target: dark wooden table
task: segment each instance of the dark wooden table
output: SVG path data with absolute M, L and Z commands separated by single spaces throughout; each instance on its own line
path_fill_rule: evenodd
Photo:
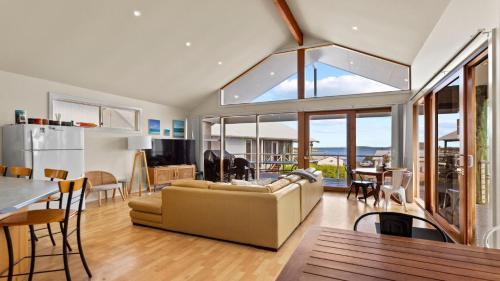
M 383 177 L 385 172 L 385 176 L 389 176 L 392 174 L 390 170 L 386 171 L 377 170 L 376 168 L 357 168 L 353 170 L 353 173 L 358 175 L 365 176 L 372 176 L 376 178 L 376 191 L 380 196 L 380 189 L 383 184 Z M 395 198 L 394 193 L 391 197 L 391 199 L 401 205 L 401 201 L 396 196 Z M 374 192 L 370 190 L 368 193 L 368 197 L 373 196 Z M 361 199 L 365 199 L 367 198 L 361 197 L 359 198 Z
M 354 280 L 359 281 L 370 280 L 500 280 L 500 250 L 490 249 L 447 243 L 410 238 L 372 234 L 322 227 L 313 227 L 308 231 L 300 244 L 277 279 L 283 281 L 304 280 Z

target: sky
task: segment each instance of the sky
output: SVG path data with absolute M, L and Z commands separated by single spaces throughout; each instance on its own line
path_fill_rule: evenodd
M 351 73 L 322 63 L 315 63 L 317 70 L 317 91 L 318 97 L 365 93 L 389 91 L 395 91 L 399 89 Z M 297 95 L 297 75 L 295 74 L 253 100 L 252 102 L 260 102 L 282 100 L 295 99 Z M 314 73 L 312 64 L 305 69 L 305 92 L 306 98 L 313 97 L 314 87 Z
M 329 96 L 398 90 L 398 89 L 321 63 L 316 63 L 317 71 L 317 86 L 318 96 Z M 359 118 L 357 122 L 357 146 L 387 147 L 391 147 L 391 116 L 383 117 Z M 331 119 L 329 120 L 312 120 L 310 129 L 311 137 L 320 142 L 313 145 L 316 147 L 346 147 L 346 138 L 347 128 L 345 119 Z M 297 94 L 297 75 L 295 74 L 262 95 L 256 98 L 253 102 L 258 102 L 295 99 Z M 305 85 L 306 97 L 313 97 L 314 81 L 313 66 L 309 65 L 306 69 L 305 74 Z M 288 122 L 285 124 L 297 130 L 296 122 Z

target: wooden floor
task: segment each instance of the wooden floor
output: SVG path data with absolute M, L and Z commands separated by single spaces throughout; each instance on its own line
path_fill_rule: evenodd
M 347 229 L 351 229 L 355 220 L 360 214 L 382 208 L 374 208 L 371 200 L 367 205 L 354 199 L 347 200 L 344 193 L 327 192 L 306 220 L 292 235 L 278 252 L 269 251 L 248 246 L 143 227 L 133 226 L 130 222 L 127 203 L 118 198 L 105 202 L 101 208 L 91 202 L 82 218 L 84 247 L 89 265 L 93 273 L 93 280 L 213 280 L 274 280 L 280 272 L 299 243 L 308 227 L 316 225 Z M 73 280 L 89 280 L 80 262 L 78 255 L 74 255 L 69 258 Z M 62 257 L 37 258 L 36 270 L 62 267 Z M 53 248 L 46 237 L 37 243 L 37 254 L 60 253 L 60 236 L 57 236 L 58 247 Z M 33 280 L 64 280 L 64 272 L 37 274 Z M 413 204 L 409 204 L 409 213 L 424 216 L 423 210 Z M 402 211 L 402 207 L 393 202 L 391 210 Z M 76 250 L 76 242 L 73 236 L 70 241 Z

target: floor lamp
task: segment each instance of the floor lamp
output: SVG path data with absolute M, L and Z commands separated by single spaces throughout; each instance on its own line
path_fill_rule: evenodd
M 147 190 L 150 193 L 150 182 L 147 163 L 144 149 L 152 149 L 152 140 L 151 136 L 128 136 L 128 150 L 136 150 L 134 157 L 132 172 L 131 178 L 128 191 L 129 195 L 132 192 L 133 188 L 135 174 L 137 163 L 139 163 L 138 188 L 139 196 L 143 195 L 142 194 L 142 177 L 143 171 L 146 176 Z

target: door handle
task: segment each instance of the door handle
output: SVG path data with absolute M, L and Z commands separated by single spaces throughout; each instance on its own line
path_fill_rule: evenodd
M 473 168 L 474 166 L 474 156 L 472 155 L 467 155 L 467 164 L 468 168 Z

